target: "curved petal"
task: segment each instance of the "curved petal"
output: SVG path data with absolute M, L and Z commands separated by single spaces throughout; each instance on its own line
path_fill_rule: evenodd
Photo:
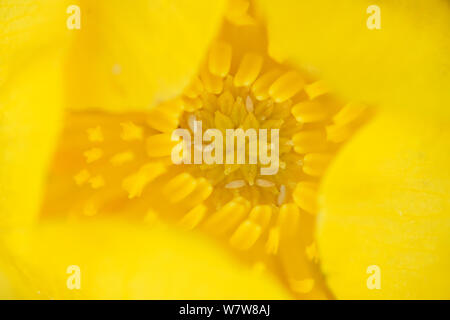
M 42 184 L 45 177 L 45 171 L 49 163 L 51 152 L 54 147 L 61 120 L 62 102 L 62 88 L 61 65 L 57 57 L 50 56 L 30 66 L 25 70 L 15 75 L 0 91 L 0 187 L 0 227 L 6 227 L 27 224 L 32 222 L 37 214 L 42 192 Z
M 411 116 L 405 117 L 383 113 L 377 117 L 350 142 L 331 167 L 321 189 L 322 199 L 317 234 L 322 267 L 329 285 L 338 298 L 425 299 L 450 299 L 450 279 L 447 274 L 450 267 L 450 257 L 447 252 L 450 245 L 450 172 L 448 168 L 450 161 L 450 131 L 448 122 L 427 121 Z M 381 290 L 368 290 L 367 281 L 375 281 L 367 271 L 368 267 L 373 265 L 378 266 L 381 276 Z
M 16 297 L 40 299 L 204 299 L 284 299 L 289 297 L 282 287 L 269 277 L 256 273 L 241 266 L 213 244 L 209 244 L 202 238 L 173 231 L 162 225 L 152 227 L 131 225 L 115 222 L 99 221 L 95 223 L 79 224 L 46 224 L 28 233 L 12 233 L 4 238 L 4 243 L 15 266 L 16 273 L 9 273 L 10 285 L 16 292 Z M 80 289 L 76 289 L 79 283 Z
M 322 76 L 347 97 L 392 109 L 401 108 L 407 111 L 418 109 L 424 114 L 429 113 L 450 117 L 450 97 L 448 88 L 450 84 L 450 29 L 447 24 L 450 19 L 449 2 L 443 0 L 417 1 L 390 1 L 346 0 L 342 1 L 322 0 L 315 1 L 269 0 L 261 0 L 265 5 L 271 51 L 280 58 L 284 58 L 303 66 L 312 65 L 323 72 Z M 366 24 L 373 14 L 369 6 L 377 4 L 380 11 L 381 29 L 369 29 Z
M 71 108 L 76 109 L 94 108 L 115 112 L 145 110 L 157 103 L 178 95 L 195 73 L 212 39 L 216 34 L 222 20 L 222 14 L 225 9 L 224 0 L 215 1 L 201 0 L 150 1 L 146 0 L 133 1 L 133 4 L 120 0 L 105 0 L 97 1 L 81 0 L 80 6 L 82 17 L 81 28 L 78 32 L 78 37 L 74 45 L 67 72 L 68 82 L 67 90 Z
M 70 37 L 65 25 L 67 1 L 54 0 L 26 0 L 17 2 L 7 1 L 0 1 L 0 8 L 0 146 L 0 228 L 31 223 L 36 215 L 41 193 L 41 184 L 58 129 L 62 104 L 62 55 Z
M 40 56 L 44 56 L 51 52 L 58 51 L 67 47 L 70 31 L 65 27 L 67 18 L 66 9 L 70 2 L 67 0 L 25 0 L 17 1 L 8 0 L 0 2 L 0 88 L 7 83 L 8 79 L 21 69 L 32 61 L 36 61 Z

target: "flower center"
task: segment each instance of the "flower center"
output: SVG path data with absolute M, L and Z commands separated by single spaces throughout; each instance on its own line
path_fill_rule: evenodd
M 366 106 L 356 103 L 344 103 L 330 93 L 325 83 L 304 72 L 276 63 L 266 55 L 251 51 L 235 54 L 230 43 L 220 41 L 213 45 L 199 73 L 178 98 L 160 104 L 147 113 L 122 115 L 70 114 L 63 141 L 58 151 L 43 212 L 51 213 L 70 212 L 70 217 L 78 219 L 105 214 L 123 214 L 133 218 L 151 220 L 158 218 L 170 220 L 186 229 L 201 229 L 227 242 L 232 248 L 244 253 L 243 257 L 260 265 L 273 263 L 269 257 L 279 255 L 283 248 L 298 248 L 291 244 L 301 240 L 307 244 L 304 255 L 311 261 L 317 262 L 317 254 L 311 231 L 313 220 L 310 216 L 317 212 L 317 190 L 322 175 L 342 143 L 350 137 L 364 119 Z M 256 133 L 255 149 L 250 138 L 241 150 L 238 143 L 227 149 L 227 139 L 223 139 L 223 161 L 202 162 L 188 161 L 178 164 L 173 162 L 173 151 L 180 143 L 173 138 L 174 130 L 185 129 L 194 137 L 200 122 L 203 132 L 213 128 L 227 138 L 227 130 L 239 130 Z M 200 143 L 185 144 L 191 151 L 192 160 L 196 151 L 213 156 L 217 155 L 219 144 L 202 139 Z M 309 277 L 305 280 L 289 279 L 293 291 L 308 292 L 314 283 Z M 244 161 L 225 161 L 229 151 L 244 153 Z M 68 173 L 73 177 L 71 184 L 65 188 L 61 172 Z M 74 132 L 74 127 L 88 133 L 82 142 Z M 71 202 L 55 200 L 65 194 L 74 196 Z M 266 175 L 263 170 L 276 164 L 276 169 Z M 266 137 L 262 139 L 261 130 L 266 130 Z
M 182 173 L 170 180 L 164 189 L 167 198 L 177 203 L 193 194 L 203 194 L 202 201 L 186 213 L 181 220 L 189 229 L 201 224 L 214 233 L 227 236 L 232 246 L 241 250 L 249 250 L 259 241 L 264 242 L 266 254 L 277 254 L 281 230 L 296 230 L 301 211 L 314 214 L 316 210 L 316 195 L 319 179 L 341 143 L 349 136 L 365 107 L 357 104 L 348 104 L 344 106 L 330 95 L 324 83 L 320 81 L 307 82 L 308 76 L 271 61 L 265 63 L 262 56 L 252 52 L 244 54 L 233 72 L 232 49 L 228 43 L 220 42 L 213 45 L 206 61 L 199 74 L 185 90 L 181 100 L 179 127 L 189 130 L 192 136 L 196 135 L 197 124 L 201 123 L 203 129 L 216 129 L 228 138 L 227 131 L 242 129 L 241 134 L 249 130 L 277 130 L 276 166 L 274 174 L 264 175 L 261 170 L 265 165 L 250 161 L 251 153 L 256 151 L 255 158 L 261 159 L 261 148 L 251 148 L 252 138 L 244 148 L 245 160 L 240 163 L 220 161 L 208 164 L 196 163 L 189 158 L 188 164 L 182 164 Z M 161 124 L 169 121 L 153 117 L 152 128 L 168 132 L 172 127 L 162 128 Z M 206 149 L 215 147 L 214 143 L 202 144 L 193 146 L 190 155 L 196 152 L 196 147 L 204 155 Z M 261 141 L 260 136 L 255 135 L 259 146 L 267 144 L 266 149 L 273 149 L 274 141 Z M 166 133 L 165 156 L 170 152 L 169 134 Z M 161 156 L 163 151 L 157 148 L 163 145 L 155 143 L 155 154 Z M 228 142 L 223 141 L 225 153 L 229 155 Z M 233 152 L 240 153 L 235 144 Z M 191 141 L 186 148 L 191 148 Z

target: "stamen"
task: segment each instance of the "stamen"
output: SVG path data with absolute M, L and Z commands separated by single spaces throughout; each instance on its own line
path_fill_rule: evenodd
M 188 123 L 189 129 L 192 131 L 190 132 L 195 132 L 196 130 L 195 123 L 197 120 L 195 115 L 194 114 L 190 114 L 192 115 L 189 115 L 188 119 Z
M 202 81 L 197 77 L 194 77 L 190 84 L 186 87 L 183 93 L 184 93 L 184 95 L 192 99 L 194 99 L 198 97 L 203 91 L 204 89 Z
M 219 77 L 225 77 L 228 73 L 231 65 L 232 51 L 231 47 L 228 43 L 222 42 L 218 42 L 213 44 L 209 55 L 209 70 L 211 74 Z
M 359 118 L 362 114 L 367 108 L 367 106 L 359 103 L 349 103 L 338 112 L 333 118 L 334 123 L 342 125 L 351 123 L 352 122 Z
M 91 163 L 96 161 L 103 157 L 103 150 L 99 148 L 93 148 L 84 152 L 84 155 L 87 163 Z
M 315 98 L 325 94 L 329 92 L 329 89 L 324 81 L 321 80 L 305 86 L 305 91 L 308 96 L 311 100 Z
M 202 100 L 198 98 L 190 99 L 192 98 L 185 97 L 182 99 L 183 105 L 183 109 L 188 112 L 193 112 L 200 109 L 202 106 Z M 222 90 L 220 86 L 220 89 L 218 89 L 219 93 Z M 212 90 L 216 90 L 217 89 L 214 89 Z M 217 84 L 220 85 L 220 83 Z
M 215 117 L 214 121 L 215 123 L 215 127 L 223 132 L 225 132 L 226 129 L 234 128 L 233 121 L 227 116 L 221 112 L 220 111 L 216 111 L 215 113 Z
M 223 82 L 222 77 L 211 74 L 210 71 L 205 68 L 203 68 L 203 69 L 200 73 L 200 77 L 207 92 L 211 93 L 212 94 L 219 94 L 222 92 L 223 88 Z
M 157 130 L 161 132 L 170 132 L 179 126 L 179 119 L 183 111 L 183 105 L 181 100 L 176 99 L 163 104 L 162 104 L 150 110 L 147 119 L 147 124 L 152 128 Z
M 269 98 L 269 90 L 272 85 L 277 78 L 281 75 L 281 71 L 277 69 L 275 69 L 271 71 L 258 78 L 253 85 L 251 89 L 253 93 L 257 100 L 261 101 L 266 99 Z
M 266 243 L 266 253 L 272 255 L 273 255 L 277 254 L 278 250 L 280 234 L 280 231 L 278 227 L 274 227 L 270 229 L 268 239 Z
M 344 141 L 349 138 L 352 134 L 359 126 L 364 118 L 363 114 L 367 108 L 365 105 L 361 104 L 353 103 L 349 103 L 333 117 L 334 124 L 330 125 L 326 127 L 327 139 L 332 142 L 339 143 Z
M 233 234 L 230 239 L 230 244 L 234 247 L 240 250 L 248 250 L 253 246 L 260 236 L 262 231 L 260 226 L 249 220 L 245 220 L 237 229 Z
M 247 183 L 243 180 L 237 180 L 230 182 L 225 185 L 225 188 L 230 189 L 235 189 L 244 187 L 246 184 Z
M 292 195 L 295 202 L 299 207 L 309 213 L 314 214 L 316 213 L 317 201 L 317 190 L 318 188 L 316 183 L 303 181 L 298 183 Z
M 104 139 L 102 130 L 100 126 L 96 126 L 98 127 L 87 129 L 88 138 L 90 142 L 103 142 Z
M 351 136 L 352 132 L 351 128 L 348 126 L 344 125 L 340 125 L 336 124 L 338 125 L 331 125 L 326 127 L 326 132 L 327 140 L 334 143 L 338 143 L 342 142 L 346 140 Z
M 81 186 L 89 180 L 90 176 L 90 174 L 88 170 L 85 169 L 81 171 L 76 175 L 74 177 L 75 183 L 79 186 Z
M 98 189 L 104 186 L 105 184 L 104 178 L 100 175 L 97 175 L 89 180 L 89 182 L 92 188 L 94 189 Z
M 228 91 L 226 91 L 220 95 L 217 102 L 219 107 L 220 111 L 225 114 L 231 114 L 234 104 L 234 98 L 232 94 Z
M 285 185 L 281 185 L 280 188 L 280 192 L 277 199 L 277 205 L 280 206 L 283 204 L 286 198 L 286 187 Z
M 297 133 L 291 138 L 294 144 L 294 151 L 300 154 L 316 152 L 321 152 L 327 150 L 328 147 L 326 139 L 326 134 L 324 130 L 304 130 Z
M 303 79 L 300 74 L 294 71 L 291 71 L 284 74 L 280 77 L 270 86 L 268 94 L 273 98 L 275 102 L 280 103 L 285 101 L 291 98 L 296 94 L 302 90 L 305 84 Z
M 125 152 L 119 153 L 113 156 L 110 160 L 111 164 L 115 166 L 123 165 L 124 164 L 133 160 L 134 158 L 134 153 L 130 152 L 132 151 L 127 151 Z
M 206 206 L 202 204 L 200 204 L 192 209 L 181 219 L 179 223 L 184 229 L 189 230 L 193 229 L 201 222 L 205 215 L 207 210 Z
M 249 219 L 254 222 L 261 226 L 264 230 L 267 227 L 270 221 L 272 214 L 272 207 L 268 205 L 258 205 L 254 207 L 253 208 L 249 215 Z
M 321 176 L 324 172 L 327 167 L 328 164 L 331 160 L 333 156 L 329 153 L 312 153 L 305 155 L 304 160 L 304 162 L 303 171 L 307 174 L 311 176 Z
M 299 222 L 300 214 L 298 207 L 292 203 L 287 204 L 283 204 L 280 209 L 279 218 L 278 225 L 279 223 L 283 235 L 288 237 L 292 237 L 296 233 Z
M 167 197 L 174 203 L 178 202 L 185 198 L 192 192 L 195 190 L 197 183 L 196 179 L 191 176 L 190 174 L 186 173 L 182 173 L 169 181 L 163 189 L 163 194 Z
M 256 179 L 256 185 L 260 187 L 266 188 L 268 187 L 272 187 L 276 185 L 272 182 L 267 180 L 261 179 Z
M 246 107 L 247 112 L 251 113 L 252 112 L 254 111 L 254 105 L 252 100 L 250 96 L 247 96 L 245 105 Z
M 234 227 L 245 215 L 247 212 L 250 204 L 243 198 L 239 197 L 231 201 L 226 204 L 210 217 L 206 223 L 205 227 L 210 230 L 214 230 L 216 234 L 222 234 Z
M 196 179 L 196 187 L 194 191 L 185 199 L 183 203 L 188 207 L 196 206 L 202 203 L 211 195 L 213 191 L 213 187 L 204 177 Z
M 127 122 L 121 124 L 122 128 L 122 133 L 121 137 L 124 141 L 141 140 L 143 137 L 143 128 L 134 124 L 133 122 Z
M 249 86 L 255 81 L 259 74 L 261 70 L 263 63 L 263 58 L 257 54 L 249 53 L 244 56 L 234 79 L 234 85 L 237 87 Z
M 145 186 L 164 173 L 166 170 L 165 166 L 161 163 L 157 162 L 158 163 L 149 163 L 141 167 L 138 172 L 129 176 L 123 180 L 123 189 L 127 191 L 129 199 L 140 197 Z
M 329 117 L 329 110 L 316 101 L 304 101 L 300 102 L 293 106 L 292 111 L 293 116 L 295 117 L 298 122 L 305 123 L 310 123 L 323 121 Z

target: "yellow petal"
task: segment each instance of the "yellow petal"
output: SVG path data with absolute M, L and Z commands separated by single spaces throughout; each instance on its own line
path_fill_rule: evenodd
M 275 0 L 262 0 L 267 18 L 270 50 L 278 59 L 286 59 L 306 68 L 313 67 L 322 73 L 323 78 L 342 93 L 353 99 L 383 106 L 387 108 L 402 108 L 408 112 L 417 109 L 425 113 L 436 113 L 450 118 L 450 96 L 449 92 L 450 80 L 450 57 L 449 53 L 450 37 L 450 11 L 448 1 L 439 0 L 421 1 L 385 1 L 351 0 L 337 1 L 329 0 L 307 1 Z M 377 5 L 380 10 L 381 29 L 369 29 L 366 24 L 373 14 L 370 5 Z
M 26 0 L 18 1 L 9 0 L 0 2 L 0 74 L 0 88 L 19 70 L 38 58 L 52 52 L 66 48 L 68 44 L 67 39 L 72 34 L 66 26 L 66 20 L 68 16 L 66 10 L 70 3 L 68 0 Z
M 62 96 L 61 55 L 67 47 L 71 33 L 66 26 L 68 1 L 52 0 L 27 0 L 23 1 L 1 1 L 0 9 L 0 146 L 0 227 L 30 223 L 37 212 L 45 168 L 48 164 L 49 154 L 53 146 L 60 118 L 60 111 L 62 107 Z
M 8 250 L 9 261 L 12 261 L 16 272 L 8 272 L 9 285 L 15 292 L 15 297 L 38 299 L 227 299 L 285 299 L 290 297 L 280 285 L 268 276 L 258 274 L 240 265 L 220 249 L 203 238 L 185 234 L 180 231 L 172 231 L 161 225 L 149 227 L 102 221 L 83 224 L 46 224 L 33 231 L 10 234 L 4 238 L 4 245 Z
M 447 251 L 450 246 L 450 152 L 450 129 L 448 121 L 426 121 L 422 118 L 382 113 L 363 129 L 343 150 L 329 170 L 321 190 L 322 198 L 318 226 L 318 244 L 323 272 L 331 289 L 338 298 L 423 299 L 450 299 L 450 279 L 447 274 L 450 269 L 450 256 Z M 374 276 L 378 278 L 377 267 L 379 272 L 381 289 L 373 289 L 376 284 Z
M 50 55 L 49 57 L 27 66 L 25 70 L 16 73 L 0 90 L 0 227 L 6 227 L 31 223 L 36 215 L 40 204 L 42 185 L 61 121 L 62 101 L 62 80 L 60 59 L 55 55 Z
M 11 286 L 11 279 L 8 273 L 4 271 L 9 270 L 10 273 L 11 266 L 4 262 L 1 256 L 0 258 L 0 299 L 4 300 L 15 299 L 19 299 L 16 292 Z
M 220 25 L 225 1 L 189 0 L 159 1 L 137 0 L 131 4 L 120 0 L 106 0 L 96 1 L 82 0 L 80 5 L 82 14 L 82 23 L 70 59 L 67 72 L 70 107 L 75 109 L 98 108 L 115 112 L 147 109 L 154 104 L 175 96 L 183 90 L 197 70 L 200 62 L 205 55 L 211 40 L 216 34 Z

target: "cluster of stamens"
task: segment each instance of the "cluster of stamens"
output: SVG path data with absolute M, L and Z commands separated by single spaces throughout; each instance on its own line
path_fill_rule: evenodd
M 348 139 L 359 125 L 365 110 L 365 105 L 353 103 L 343 104 L 332 96 L 324 82 L 313 80 L 310 76 L 275 63 L 265 64 L 270 58 L 251 52 L 237 58 L 239 62 L 233 68 L 231 44 L 217 41 L 212 47 L 204 65 L 180 97 L 161 104 L 145 114 L 124 116 L 113 125 L 100 123 L 85 128 L 90 146 L 83 149 L 84 165 L 73 173 L 75 185 L 84 190 L 80 194 L 91 193 L 81 205 L 81 212 L 88 216 L 99 215 L 110 210 L 134 208 L 148 219 L 161 218 L 175 219 L 185 229 L 200 228 L 221 238 L 226 238 L 233 248 L 244 251 L 259 250 L 268 255 L 277 255 L 282 238 L 288 238 L 299 231 L 300 216 L 305 213 L 313 214 L 317 213 L 317 192 L 320 179 L 341 143 Z M 195 135 L 195 124 L 200 120 L 205 129 L 217 129 L 224 133 L 228 129 L 277 129 L 279 133 L 279 168 L 274 175 L 260 175 L 261 163 L 174 164 L 171 155 L 176 144 L 172 135 L 174 129 L 185 128 Z M 310 260 L 317 261 L 313 243 L 305 249 Z M 121 132 L 111 139 L 112 131 Z M 212 145 L 201 145 L 202 151 Z
M 180 217 L 181 224 L 190 229 L 201 226 L 216 234 L 227 235 L 234 247 L 247 251 L 258 241 L 265 241 L 266 253 L 276 254 L 281 230 L 285 227 L 292 229 L 298 221 L 301 211 L 315 214 L 318 182 L 339 144 L 349 137 L 364 110 L 364 106 L 350 103 L 342 107 L 330 96 L 324 82 L 314 81 L 308 84 L 299 72 L 279 66 L 265 71 L 263 56 L 251 52 L 243 56 L 233 75 L 231 70 L 232 50 L 230 44 L 219 42 L 213 46 L 207 60 L 200 73 L 185 90 L 182 96 L 157 106 L 145 115 L 145 128 L 131 121 L 122 123 L 121 139 L 125 141 L 144 141 L 147 160 L 138 170 L 124 177 L 120 187 L 130 200 L 144 196 L 146 192 L 161 194 L 160 200 L 173 205 L 173 209 L 186 210 Z M 279 171 L 273 175 L 261 175 L 259 170 L 260 164 L 174 164 L 169 160 L 175 144 L 171 133 L 178 128 L 185 128 L 194 132 L 194 121 L 202 121 L 205 128 L 213 128 L 223 131 L 227 129 L 279 129 Z M 88 182 L 93 189 L 108 188 L 107 177 L 91 176 L 88 169 L 83 169 L 75 175 L 75 181 L 80 186 Z M 115 166 L 134 161 L 134 152 L 127 150 L 111 156 L 110 163 Z M 102 148 L 90 148 L 84 152 L 88 166 L 102 158 Z M 100 127 L 88 128 L 90 141 L 97 142 L 102 140 Z M 151 212 L 158 212 L 157 207 Z

